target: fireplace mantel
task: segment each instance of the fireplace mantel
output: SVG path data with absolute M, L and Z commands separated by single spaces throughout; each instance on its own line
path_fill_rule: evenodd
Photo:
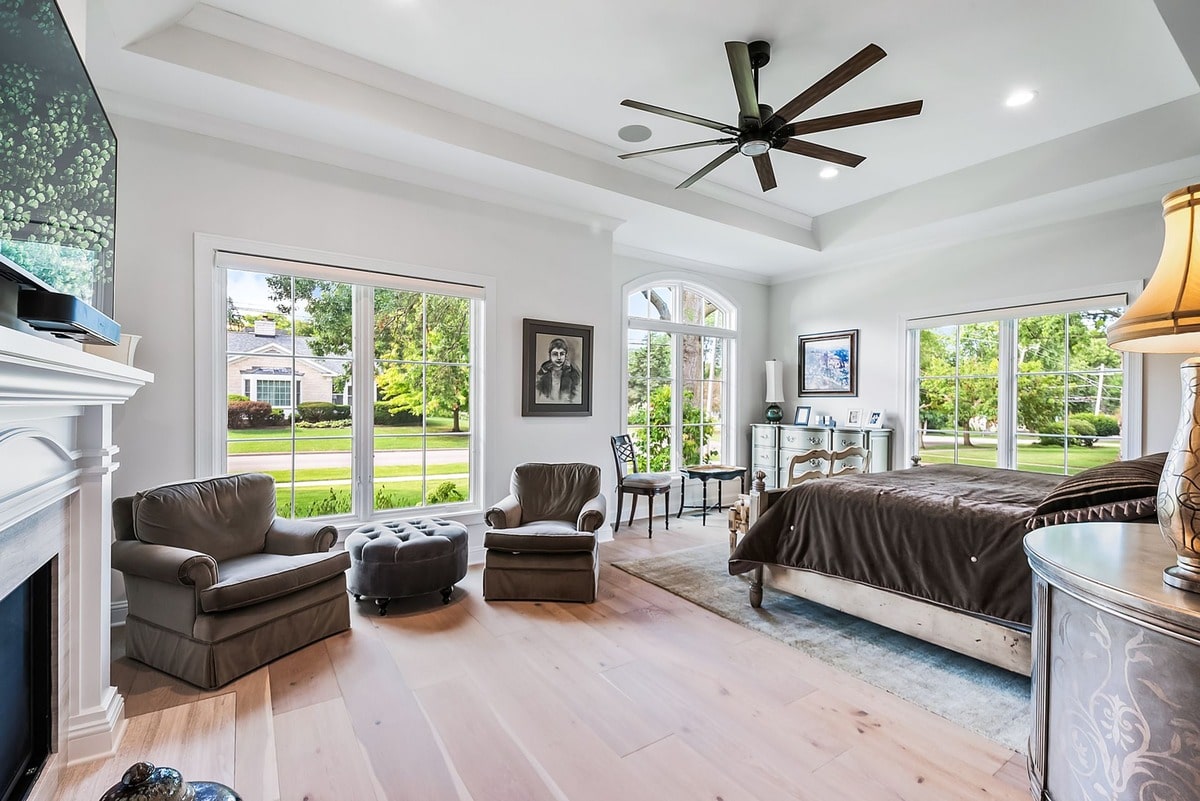
M 118 448 L 112 442 L 112 410 L 154 379 L 150 373 L 82 351 L 74 346 L 0 326 L 0 531 L 10 535 L 0 539 L 0 565 L 20 563 L 27 550 L 43 548 L 47 539 L 58 539 L 49 556 L 57 558 L 58 645 L 57 649 L 57 709 L 53 761 L 59 766 L 114 753 L 124 727 L 123 700 L 110 681 L 111 543 L 111 473 L 116 469 Z M 56 533 L 21 532 L 21 522 L 58 505 L 63 520 Z M 0 583 L 12 580 L 0 567 Z

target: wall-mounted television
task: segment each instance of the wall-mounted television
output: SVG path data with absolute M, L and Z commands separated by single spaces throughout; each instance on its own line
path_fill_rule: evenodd
M 16 316 L 32 327 L 86 342 L 112 342 L 119 337 L 119 327 L 112 321 L 116 198 L 116 137 L 55 0 L 0 0 L 0 277 L 18 285 Z

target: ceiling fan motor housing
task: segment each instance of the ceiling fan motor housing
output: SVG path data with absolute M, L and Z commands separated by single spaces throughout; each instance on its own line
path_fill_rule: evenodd
M 762 40 L 758 40 L 749 43 L 747 46 L 750 58 L 751 67 L 756 70 L 768 64 L 770 60 L 770 43 Z

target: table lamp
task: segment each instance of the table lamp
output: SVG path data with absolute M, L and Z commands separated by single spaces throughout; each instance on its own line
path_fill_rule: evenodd
M 1162 200 L 1165 236 L 1161 257 L 1145 290 L 1107 330 L 1108 344 L 1119 350 L 1149 353 L 1200 353 L 1200 228 L 1196 220 L 1200 197 L 1200 183 L 1170 193 Z M 1165 463 L 1157 494 L 1158 522 L 1164 538 L 1176 549 L 1177 563 L 1164 570 L 1164 583 L 1187 591 L 1200 592 L 1200 412 L 1197 389 L 1200 382 L 1200 357 L 1187 358 L 1180 367 L 1183 393 L 1179 425 Z
M 782 410 L 778 404 L 783 403 L 783 364 L 777 360 L 766 360 L 766 392 L 765 401 L 768 405 L 765 414 L 765 418 L 768 423 L 777 424 L 781 422 L 783 418 Z

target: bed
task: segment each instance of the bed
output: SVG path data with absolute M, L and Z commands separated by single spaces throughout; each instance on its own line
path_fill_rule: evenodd
M 730 555 L 729 569 L 732 574 L 751 573 L 750 602 L 760 607 L 764 584 L 832 607 L 1026 675 L 1030 673 L 1031 572 L 1022 547 L 1028 521 L 1045 497 L 1065 480 L 1063 476 L 959 465 L 931 465 L 915 469 L 808 481 L 785 490 L 764 491 L 757 481 L 749 497 L 749 530 Z

